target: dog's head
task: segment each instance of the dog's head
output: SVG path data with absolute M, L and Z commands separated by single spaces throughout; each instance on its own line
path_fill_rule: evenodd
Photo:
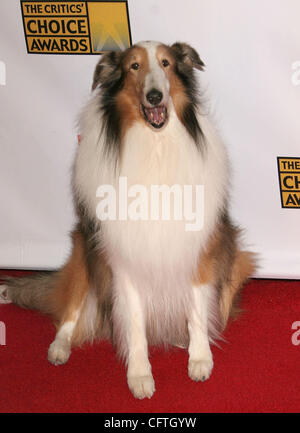
M 176 43 L 170 46 L 155 42 L 147 41 L 135 45 L 123 52 L 110 52 L 103 55 L 96 67 L 92 86 L 93 90 L 99 86 L 102 88 L 102 106 L 107 116 L 112 109 L 117 111 L 115 117 L 125 122 L 128 128 L 134 120 L 146 123 L 149 127 L 156 131 L 160 130 L 167 124 L 170 100 L 171 98 L 178 117 L 185 125 L 194 138 L 197 133 L 196 121 L 192 114 L 197 102 L 197 90 L 193 69 L 203 70 L 204 64 L 195 49 L 184 43 Z

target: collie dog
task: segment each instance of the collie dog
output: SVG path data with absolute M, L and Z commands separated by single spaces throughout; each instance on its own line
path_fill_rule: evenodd
M 64 364 L 69 358 L 72 346 L 96 339 L 111 339 L 116 346 L 118 354 L 126 361 L 128 386 L 136 398 L 150 398 L 156 390 L 148 357 L 148 345 L 172 345 L 188 348 L 188 374 L 193 381 L 203 381 L 209 378 L 213 367 L 213 359 L 210 344 L 220 337 L 230 316 L 234 313 L 239 292 L 243 284 L 256 268 L 252 252 L 242 251 L 239 242 L 239 229 L 231 222 L 228 212 L 229 163 L 224 145 L 213 128 L 199 101 L 196 70 L 204 70 L 204 64 L 195 49 L 183 42 L 170 45 L 149 41 L 139 43 L 122 52 L 110 52 L 103 55 L 95 68 L 91 97 L 81 115 L 79 125 L 81 138 L 73 168 L 73 190 L 78 222 L 72 234 L 73 248 L 67 263 L 58 271 L 21 279 L 7 278 L 0 290 L 0 303 L 12 302 L 20 306 L 35 309 L 52 316 L 57 327 L 57 335 L 49 348 L 48 359 L 54 365 Z M 162 218 L 160 211 L 156 218 L 146 218 L 138 214 L 137 208 L 149 204 L 136 200 L 138 186 L 148 193 L 153 185 L 170 187 L 175 207 L 176 187 L 199 186 L 203 187 L 202 206 L 195 210 L 203 216 L 201 226 L 187 230 L 185 219 L 176 217 Z M 100 187 L 108 185 L 115 191 L 117 218 L 99 218 L 99 200 L 104 194 Z M 125 179 L 137 212 L 132 218 L 125 218 L 124 207 L 128 206 L 121 197 L 120 178 Z M 106 207 L 112 203 L 106 198 Z

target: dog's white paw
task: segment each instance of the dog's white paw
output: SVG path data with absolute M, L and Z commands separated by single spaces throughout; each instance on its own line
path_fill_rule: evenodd
M 190 378 L 196 382 L 201 381 L 203 382 L 209 378 L 211 374 L 213 367 L 213 361 L 211 357 L 210 359 L 196 360 L 189 360 L 188 369 L 188 373 Z
M 65 364 L 68 360 L 70 356 L 71 352 L 71 347 L 69 343 L 61 341 L 62 340 L 54 340 L 51 344 L 48 351 L 48 361 L 51 363 L 56 366 L 59 365 Z
M 130 376 L 127 378 L 130 391 L 131 391 L 135 398 L 141 399 L 148 398 L 150 399 L 155 391 L 155 383 L 152 374 L 145 376 Z
M 0 285 L 0 304 L 7 304 L 12 302 L 9 297 L 8 291 L 8 287 L 5 285 Z

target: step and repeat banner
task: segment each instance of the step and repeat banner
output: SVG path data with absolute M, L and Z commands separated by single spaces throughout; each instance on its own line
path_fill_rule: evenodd
M 260 267 L 255 276 L 282 278 L 300 278 L 300 28 L 299 24 L 300 4 L 299 0 L 225 0 L 184 0 L 72 1 L 21 1 L 1 0 L 0 11 L 0 268 L 51 269 L 61 265 L 68 255 L 70 244 L 68 235 L 75 221 L 71 195 L 70 172 L 77 144 L 77 115 L 89 95 L 94 67 L 102 53 L 108 50 L 122 50 L 141 40 L 158 40 L 168 44 L 183 40 L 196 48 L 206 65 L 205 72 L 198 73 L 205 102 L 227 146 L 232 165 L 231 210 L 234 220 L 244 228 L 243 243 L 260 255 Z

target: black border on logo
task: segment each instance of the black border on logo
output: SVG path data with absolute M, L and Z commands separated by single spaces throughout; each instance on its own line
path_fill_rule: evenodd
M 26 44 L 27 54 L 40 55 L 98 55 L 102 55 L 105 51 L 102 54 L 101 52 L 97 53 L 90 52 L 88 53 L 67 53 L 63 52 L 59 53 L 29 52 L 25 24 L 22 5 L 23 2 L 30 2 L 30 0 L 20 0 L 21 12 L 24 34 L 25 42 Z M 132 45 L 132 37 L 130 19 L 129 15 L 128 0 L 52 0 L 53 4 L 55 1 L 60 2 L 66 2 L 70 1 L 75 2 L 77 1 L 83 3 L 81 2 L 89 3 L 87 2 L 110 3 L 118 2 L 121 3 L 125 3 L 126 7 L 126 12 L 128 25 L 129 41 L 131 47 Z M 31 0 L 37 2 L 49 2 L 49 0 Z M 88 19 L 89 34 L 89 38 L 91 37 L 90 32 L 90 25 Z M 90 48 L 92 52 L 91 39 L 90 41 Z M 88 7 L 87 9 L 87 16 L 88 14 Z
M 281 202 L 281 208 L 286 209 L 300 209 L 300 207 L 298 207 L 284 206 L 283 201 L 283 197 L 281 185 L 281 181 L 280 174 L 282 173 L 280 170 L 280 160 L 287 159 L 300 160 L 300 157 L 291 157 L 293 156 L 287 157 L 280 156 L 276 158 L 278 159 L 277 160 L 278 174 L 279 186 Z

